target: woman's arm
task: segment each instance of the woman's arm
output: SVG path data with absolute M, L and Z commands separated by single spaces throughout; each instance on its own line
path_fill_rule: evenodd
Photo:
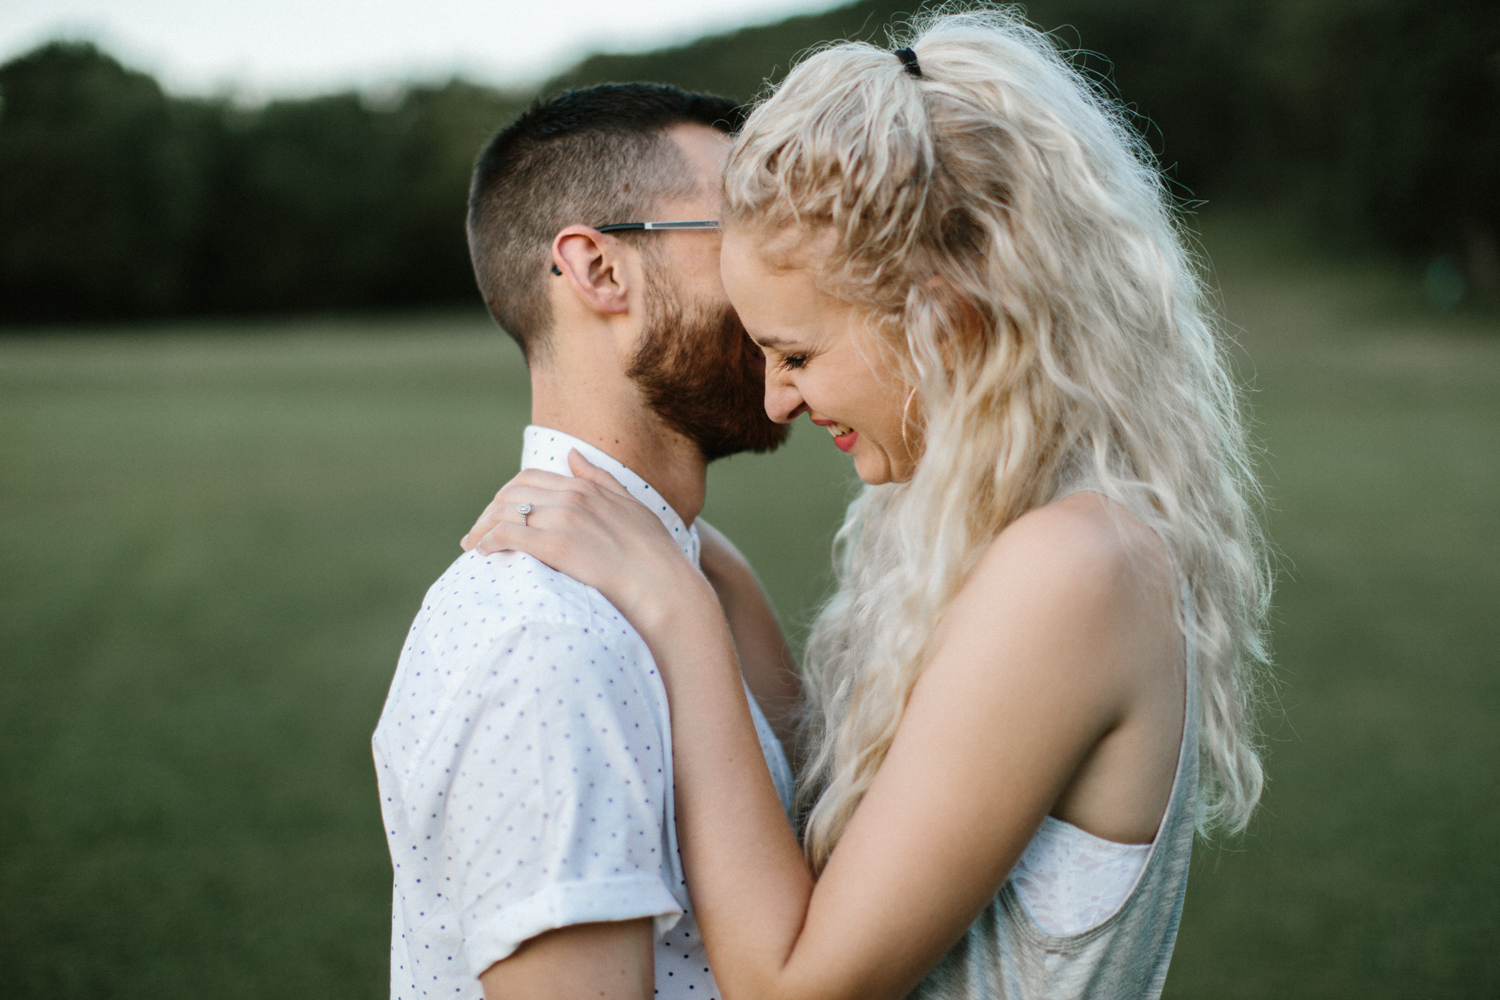
M 718 596 L 732 635 L 742 675 L 796 769 L 798 758 L 796 741 L 801 695 L 796 663 L 764 589 L 747 560 L 725 536 L 700 518 L 696 523 L 701 543 L 701 568 Z
M 1141 624 L 1163 620 L 1158 587 L 1140 587 L 1140 566 L 1107 529 L 1108 518 L 1044 509 L 1019 520 L 993 544 L 945 615 L 932 659 L 910 698 L 890 751 L 816 885 L 784 818 L 762 759 L 740 683 L 732 642 L 713 591 L 684 560 L 667 558 L 668 539 L 648 510 L 628 511 L 624 493 L 563 479 L 574 498 L 561 501 L 557 518 L 533 518 L 534 530 L 498 524 L 491 545 L 527 551 L 602 590 L 627 615 L 651 646 L 665 680 L 672 711 L 677 823 L 695 909 L 720 986 L 729 998 L 898 998 L 931 968 L 994 895 L 1027 843 L 1092 748 L 1128 714 L 1142 674 L 1163 661 L 1162 630 Z M 595 472 L 574 465 L 581 478 Z

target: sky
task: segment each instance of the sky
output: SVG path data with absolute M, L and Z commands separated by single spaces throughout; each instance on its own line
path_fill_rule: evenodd
M 637 51 L 839 5 L 842 0 L 423 0 L 103 0 L 0 0 L 0 63 L 53 38 L 93 40 L 128 65 L 152 73 L 172 93 L 201 95 L 228 93 L 251 101 L 418 80 L 443 79 L 455 73 L 501 86 L 535 83 L 593 51 Z

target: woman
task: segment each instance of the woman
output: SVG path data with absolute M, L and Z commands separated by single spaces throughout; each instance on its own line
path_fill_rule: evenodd
M 715 975 L 726 997 L 1133 997 L 1159 994 L 1176 934 L 1194 828 L 1244 828 L 1263 781 L 1249 718 L 1268 587 L 1251 503 L 1256 492 L 1230 381 L 1158 177 L 1120 118 L 1041 36 L 1005 13 L 936 16 L 902 51 L 844 44 L 807 58 L 750 117 L 726 167 L 722 273 L 728 295 L 767 359 L 767 412 L 784 422 L 804 413 L 830 430 L 867 485 L 839 536 L 838 592 L 821 614 L 807 650 L 810 758 L 801 779 L 805 821 L 801 845 L 786 823 L 761 757 L 718 600 L 647 511 L 575 454 L 576 479 L 523 472 L 470 534 L 485 550 L 520 549 L 604 591 L 653 648 L 671 700 L 680 845 Z

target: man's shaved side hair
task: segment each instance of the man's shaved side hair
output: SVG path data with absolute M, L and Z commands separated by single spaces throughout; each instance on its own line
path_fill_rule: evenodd
M 675 125 L 701 124 L 731 135 L 743 123 L 743 113 L 732 100 L 651 84 L 608 84 L 568 92 L 537 103 L 493 137 L 477 159 L 471 186 L 467 227 L 472 262 L 480 291 L 494 319 L 520 346 L 528 362 L 545 356 L 552 319 L 546 286 L 552 264 L 551 245 L 558 231 L 572 224 L 595 226 L 618 222 L 649 221 L 663 201 L 694 194 L 696 181 L 682 152 L 666 133 Z

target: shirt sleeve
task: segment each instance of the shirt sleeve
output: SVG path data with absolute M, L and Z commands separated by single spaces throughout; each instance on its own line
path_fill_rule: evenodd
M 466 960 L 476 976 L 531 938 L 548 930 L 583 923 L 654 917 L 658 935 L 670 929 L 684 911 L 672 892 L 669 860 L 664 857 L 667 782 L 665 714 L 632 649 L 607 642 L 601 632 L 577 626 L 532 623 L 500 636 L 467 697 L 456 704 L 450 740 L 453 758 L 445 803 L 444 842 L 453 884 L 448 889 L 460 915 Z

